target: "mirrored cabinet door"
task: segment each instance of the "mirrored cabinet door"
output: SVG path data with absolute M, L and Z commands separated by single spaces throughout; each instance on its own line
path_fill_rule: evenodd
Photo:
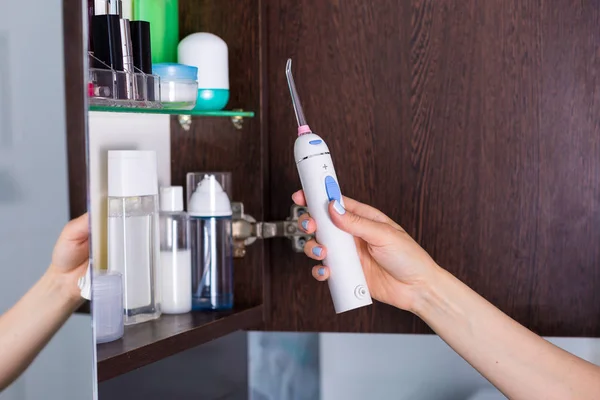
M 63 227 L 71 217 L 70 209 L 67 146 L 67 119 L 65 89 L 65 68 L 63 48 L 63 0 L 28 0 L 24 1 L 2 1 L 0 15 L 0 266 L 2 273 L 0 280 L 0 315 L 4 314 L 44 275 L 50 263 L 53 247 Z M 92 326 L 90 314 L 76 313 L 71 316 L 20 377 L 0 394 L 2 400 L 67 399 L 81 400 L 93 399 L 94 371 Z M 36 315 L 26 315 L 30 319 L 38 320 Z M 78 132 L 84 141 L 85 130 Z M 85 172 L 85 163 L 78 167 Z

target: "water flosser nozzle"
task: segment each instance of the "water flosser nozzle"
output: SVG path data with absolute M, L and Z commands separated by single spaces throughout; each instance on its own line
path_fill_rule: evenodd
M 288 84 L 290 91 L 292 102 L 296 117 L 298 125 L 298 136 L 300 136 L 307 133 L 311 133 L 311 129 L 306 122 L 303 111 L 296 88 L 294 80 L 291 69 L 292 60 L 288 58 L 286 65 L 286 75 Z

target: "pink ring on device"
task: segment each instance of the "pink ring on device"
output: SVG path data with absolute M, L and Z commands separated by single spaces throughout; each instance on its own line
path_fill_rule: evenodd
M 304 134 L 311 133 L 312 133 L 310 127 L 307 125 L 303 125 L 298 127 L 298 136 L 300 136 Z

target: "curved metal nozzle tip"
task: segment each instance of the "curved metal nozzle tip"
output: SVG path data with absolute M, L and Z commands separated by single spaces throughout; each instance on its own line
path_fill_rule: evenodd
M 286 76 L 292 100 L 292 104 L 295 112 L 297 121 L 299 126 L 307 125 L 302 108 L 295 85 L 294 79 L 291 71 L 291 67 L 292 61 L 290 57 L 286 64 Z

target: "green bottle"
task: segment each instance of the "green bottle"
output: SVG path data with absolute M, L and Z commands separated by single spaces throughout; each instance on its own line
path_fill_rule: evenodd
M 148 21 L 150 24 L 152 63 L 177 63 L 177 47 L 179 40 L 178 17 L 178 0 L 134 0 L 133 7 L 135 20 Z

